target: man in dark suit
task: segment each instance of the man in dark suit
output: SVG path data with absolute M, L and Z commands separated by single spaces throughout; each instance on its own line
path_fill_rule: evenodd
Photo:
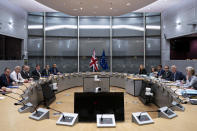
M 186 81 L 186 78 L 184 74 L 183 73 L 176 70 L 176 66 L 175 65 L 171 66 L 171 68 L 172 74 L 170 80 L 173 81 L 182 80 Z
M 22 68 L 21 75 L 23 78 L 24 79 L 29 79 L 30 78 L 30 74 L 29 73 L 30 67 L 26 65 L 23 65 Z
M 49 76 L 50 74 L 50 66 L 48 65 L 46 65 L 44 70 L 42 72 L 42 76 Z
M 11 70 L 9 68 L 5 68 L 4 71 L 4 72 L 0 77 L 0 88 L 5 87 L 11 86 L 15 84 L 11 78 L 10 77 Z
M 32 71 L 32 78 L 35 80 L 39 80 L 41 76 L 40 69 L 40 65 L 37 64 L 35 69 L 36 70 Z
M 167 64 L 164 68 L 164 73 L 162 75 L 162 79 L 169 80 L 171 79 L 172 72 L 169 70 L 169 66 Z
M 162 76 L 165 71 L 162 69 L 162 65 L 161 64 L 157 66 L 157 71 L 158 71 L 157 75 L 158 77 Z
M 53 64 L 52 68 L 50 69 L 50 73 L 56 75 L 60 73 L 56 65 L 57 64 Z

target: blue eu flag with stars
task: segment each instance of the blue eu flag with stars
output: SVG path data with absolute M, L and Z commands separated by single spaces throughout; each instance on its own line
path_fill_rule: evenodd
M 104 69 L 102 70 L 107 70 L 108 68 L 107 59 L 105 55 L 105 52 L 104 49 L 100 60 L 100 66 Z

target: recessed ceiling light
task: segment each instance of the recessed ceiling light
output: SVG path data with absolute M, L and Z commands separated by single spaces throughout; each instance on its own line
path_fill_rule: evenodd
M 81 10 L 83 10 L 82 6 L 80 9 Z
M 127 2 L 126 6 L 130 6 L 132 4 L 128 3 Z
M 109 8 L 111 10 L 114 8 L 111 8 L 113 7 Z

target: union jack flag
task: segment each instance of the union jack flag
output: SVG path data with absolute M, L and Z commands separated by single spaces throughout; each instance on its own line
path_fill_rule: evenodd
M 91 68 L 93 68 L 93 72 L 100 70 L 98 68 L 98 60 L 95 55 L 95 50 L 94 48 L 93 52 L 89 66 Z

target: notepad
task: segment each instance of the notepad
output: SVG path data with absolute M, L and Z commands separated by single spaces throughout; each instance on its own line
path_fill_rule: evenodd
M 2 100 L 6 97 L 0 97 L 0 100 Z
M 182 93 L 183 94 L 193 95 L 197 95 L 197 90 L 189 89 L 185 89 L 187 90 L 183 90 Z
M 9 86 L 6 88 L 19 88 L 19 86 Z

